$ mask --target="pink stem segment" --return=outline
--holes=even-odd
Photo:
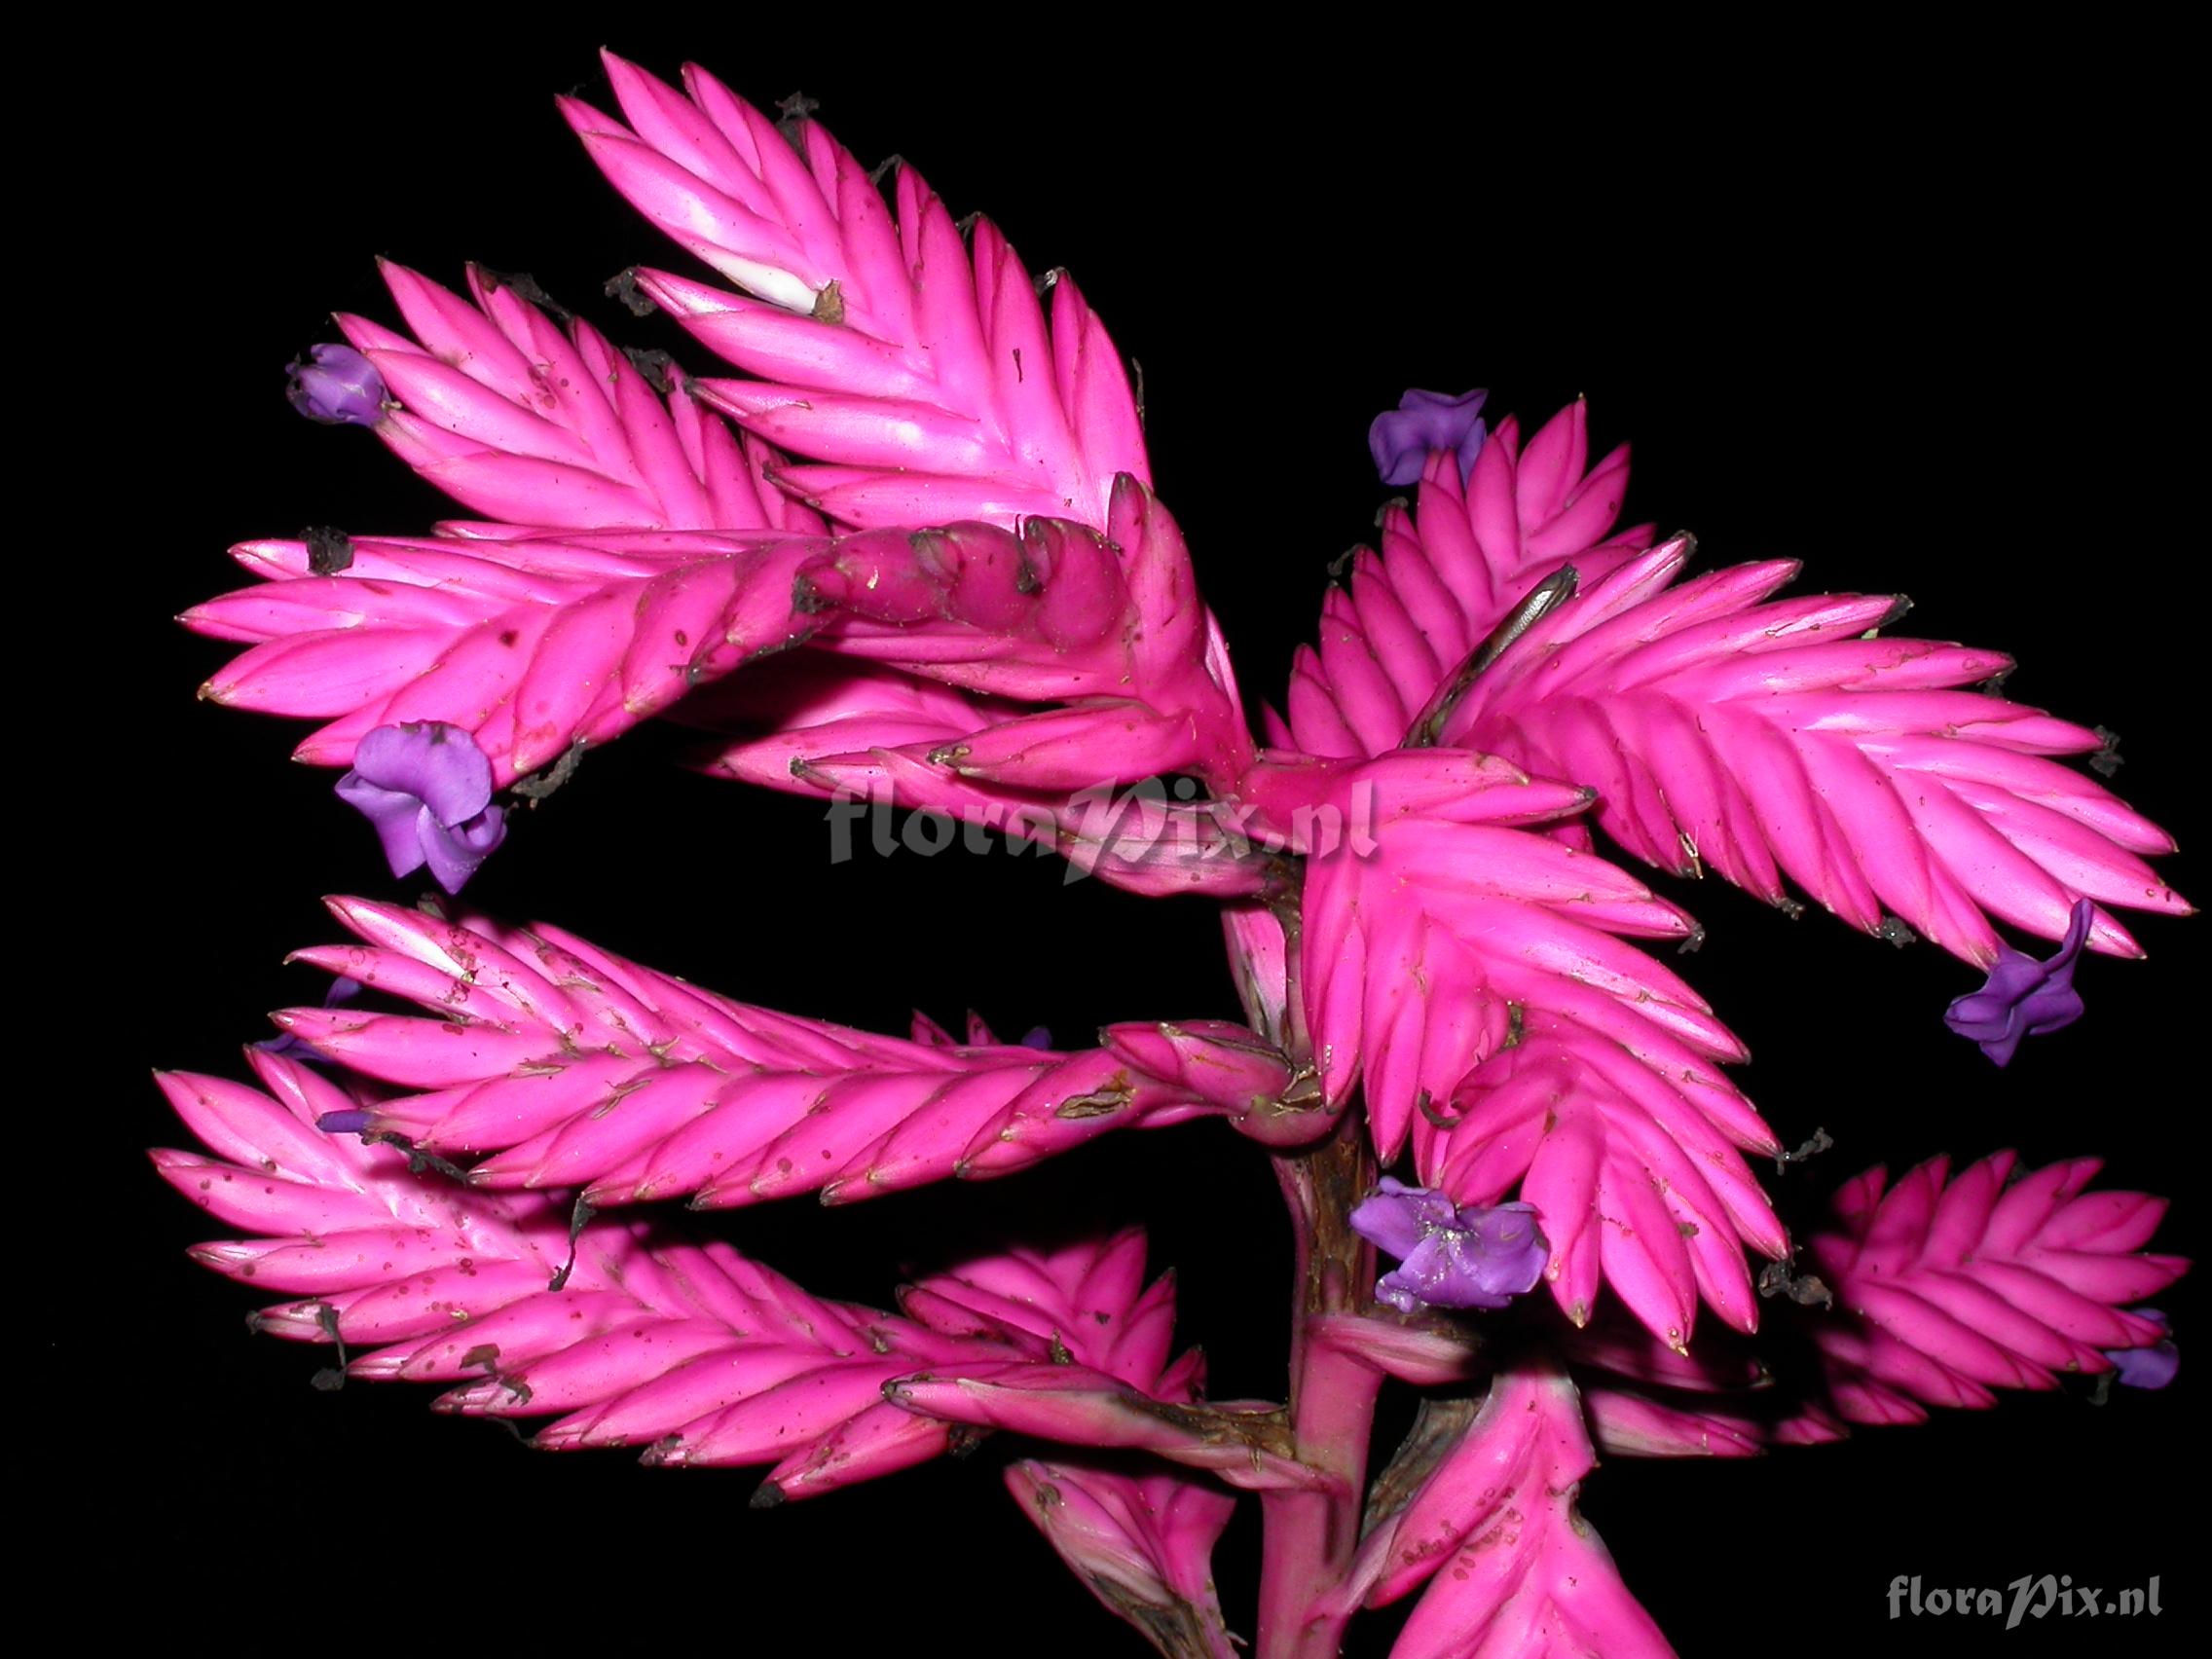
[[[1265,1535],[1256,1659],[1334,1659],[1350,1610],[1316,1613],[1315,1604],[1346,1569],[1357,1547],[1372,1417],[1382,1381],[1381,1374],[1313,1336],[1312,1323],[1320,1315],[1358,1311],[1374,1276],[1373,1251],[1348,1226],[1349,1211],[1375,1183],[1363,1117],[1353,1111],[1331,1141],[1273,1161],[1292,1217],[1296,1241],[1290,1396],[1292,1426],[1299,1458],[1339,1477],[1335,1491],[1270,1493],[1263,1497]]]

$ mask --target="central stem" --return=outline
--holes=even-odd
[[[1315,1613],[1314,1602],[1345,1573],[1357,1547],[1373,1412],[1382,1375],[1315,1335],[1314,1320],[1321,1315],[1358,1313],[1374,1274],[1373,1252],[1349,1227],[1350,1210],[1375,1184],[1363,1113],[1348,1110],[1329,1142],[1273,1160],[1291,1216],[1296,1246],[1288,1403],[1298,1457],[1337,1478],[1333,1492],[1275,1492],[1263,1496],[1265,1535],[1256,1659],[1329,1659],[1338,1653],[1347,1613]]]

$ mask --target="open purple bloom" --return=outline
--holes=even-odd
[[[1353,1209],[1348,1220],[1354,1231],[1387,1254],[1400,1259],[1400,1267],[1378,1280],[1377,1299],[1407,1313],[1421,1306],[1452,1309],[1499,1309],[1539,1283],[1548,1256],[1548,1245],[1536,1224],[1532,1205],[1514,1202],[1491,1208],[1460,1208],[1441,1192],[1412,1187],[1384,1176],[1376,1191]]]
[[[362,738],[355,751],[353,768],[335,787],[340,796],[362,811],[376,827],[393,874],[403,876],[427,864],[435,880],[449,893],[457,893],[505,835],[504,810],[491,804],[494,778],[491,762],[468,732],[448,723],[428,721],[376,728]]]
[[[2143,1389],[2157,1389],[2167,1386],[2178,1374],[2179,1357],[2177,1345],[2170,1335],[2149,1346],[2106,1351],[2106,1356],[2115,1366],[2115,1379],[2121,1385]],[[2131,1309],[2137,1315],[2164,1327],[2168,1324],[2162,1312],[2150,1307]]]
[[[1369,449],[1383,483],[1397,488],[1419,483],[1430,450],[1445,450],[1456,453],[1462,484],[1468,480],[1488,432],[1480,414],[1488,392],[1479,388],[1456,397],[1416,388],[1404,392],[1397,410],[1380,415],[1371,425]]]
[[[304,362],[296,359],[286,366],[292,378],[287,389],[288,399],[301,414],[319,423],[374,425],[382,417],[387,389],[380,374],[364,355],[342,344],[319,344],[311,348]]]
[[[1944,1018],[1951,1030],[1974,1042],[2000,1066],[2008,1065],[2023,1037],[2053,1032],[2080,1018],[2085,1005],[2073,986],[2074,972],[2092,922],[2093,908],[2084,899],[2073,906],[2069,927],[2058,952],[2046,963],[2008,948],[2002,951],[1981,990],[1953,1000]]]

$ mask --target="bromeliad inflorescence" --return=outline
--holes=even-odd
[[[2158,1386],[2177,1361],[2155,1297],[2184,1265],[2145,1251],[2161,1205],[2088,1186],[2088,1161],[2020,1174],[2009,1155],[1847,1183],[1825,1228],[1792,1240],[1751,1170],[1782,1148],[1727,1070],[1745,1049],[1686,979],[1636,941],[1694,942],[1697,924],[1609,855],[1725,881],[1885,938],[1908,929],[1990,975],[1949,1016],[1996,1060],[2081,1014],[2073,979],[2091,954],[2139,955],[2116,909],[2186,910],[2144,861],[2169,839],[2061,757],[2098,753],[2101,735],[1996,696],[1997,653],[1894,635],[1891,595],[1776,598],[1796,567],[1765,562],[1687,576],[1691,542],[1619,527],[1627,449],[1593,458],[1581,403],[1528,432],[1466,396],[1412,391],[1370,434],[1378,471],[1409,490],[1324,602],[1320,634],[1256,734],[1175,521],[1156,492],[1124,363],[1070,277],[1036,282],[987,219],[965,231],[909,166],[873,175],[802,111],[773,121],[696,69],[680,91],[609,56],[620,120],[571,97],[560,108],[613,187],[721,280],[646,268],[626,276],[721,365],[703,378],[610,340],[481,267],[459,292],[387,265],[396,325],[352,314],[292,370],[291,399],[313,420],[362,425],[471,515],[425,535],[254,541],[236,550],[255,583],[195,608],[190,626],[247,646],[206,685],[215,700],[321,722],[298,747],[373,824],[392,867],[458,892],[508,832],[503,800],[682,702],[710,773],[823,799],[858,793],[1026,833],[1131,891],[1218,904],[1245,1016],[1111,1025],[1094,1044],[867,1032],[730,1001],[559,931],[350,899],[332,906],[354,942],[302,953],[374,996],[280,1014],[286,1042],[248,1052],[261,1087],[178,1074],[164,1088],[212,1154],[157,1153],[163,1174],[245,1236],[199,1248],[207,1265],[288,1295],[261,1328],[349,1346],[351,1376],[439,1382],[457,1413],[543,1419],[541,1448],[636,1447],[660,1465],[769,1465],[763,1496],[803,1499],[1000,1434],[1023,1448],[1008,1485],[1100,1601],[1171,1656],[1233,1652],[1208,1559],[1242,1493],[1265,1511],[1264,1577],[1251,1641],[1267,1659],[1334,1654],[1355,1612],[1419,1593],[1399,1655],[1667,1651],[1572,1503],[1595,1458],[1799,1445],[2083,1373]],[[1299,1241],[1291,1374],[1282,1403],[1214,1401],[1139,1232],[940,1261],[889,1311],[823,1301],[691,1222],[641,1228],[617,1212],[680,1197],[708,1211],[812,1194],[829,1203],[1016,1171],[1105,1134],[1221,1118],[1274,1161]],[[1385,1384],[1449,1391],[1385,1503],[1367,1498],[1373,1409]],[[1796,1290],[1759,1333],[1816,1354],[1815,1382],[1755,1392],[1741,1342],[1761,1324],[1752,1254]],[[1139,836],[1094,834],[1084,800],[1166,777]],[[1999,925],[2064,943],[2044,963],[2007,944]],[[1494,1470],[1525,1471],[1507,1528]]]

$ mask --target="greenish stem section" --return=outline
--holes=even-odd
[[[1349,1211],[1374,1186],[1375,1170],[1362,1112],[1347,1111],[1331,1140],[1273,1160],[1295,1231],[1295,1264],[1289,1414],[1298,1458],[1336,1477],[1332,1491],[1264,1493],[1265,1541],[1256,1659],[1329,1659],[1338,1653],[1347,1613],[1317,1614],[1313,1604],[1343,1576],[1357,1549],[1373,1414],[1382,1382],[1380,1373],[1314,1337],[1313,1320],[1323,1314],[1358,1312],[1366,1301],[1375,1272],[1373,1250],[1349,1229]]]

